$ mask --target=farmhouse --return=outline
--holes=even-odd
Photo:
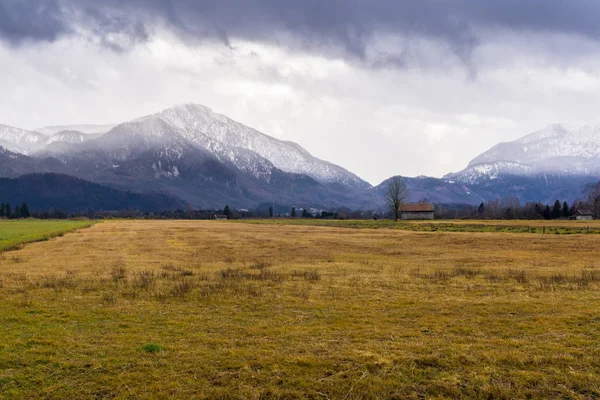
[[[215,220],[226,220],[228,219],[227,215],[216,214],[214,215],[213,215],[212,219]]]
[[[434,220],[434,213],[435,209],[433,204],[423,204],[405,204],[400,207],[401,217],[402,220]]]
[[[593,220],[594,215],[592,211],[586,210],[578,210],[575,215],[573,219],[585,221],[592,220]]]

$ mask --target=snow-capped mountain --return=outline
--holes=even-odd
[[[337,183],[352,187],[367,187],[371,186],[357,176],[338,166],[316,158],[298,144],[291,142],[278,140],[220,114],[215,113],[207,107],[193,104],[182,105],[139,119],[137,123],[154,120],[162,120],[188,141],[212,154],[220,161],[233,163],[240,169],[256,174],[263,174],[262,170],[266,167],[264,160],[268,161],[276,168],[285,172],[300,174],[305,174],[323,183]]]
[[[41,148],[46,145],[47,137],[39,133],[8,126],[4,125],[0,125],[0,146],[1,146],[11,151],[26,154]]]
[[[206,106],[191,104],[185,104],[118,125],[106,133],[80,146],[51,146],[40,154],[75,153],[101,149],[116,160],[124,161],[152,148],[160,153],[161,165],[168,161],[169,170],[166,175],[156,166],[159,175],[172,176],[178,160],[182,158],[187,149],[194,148],[214,158],[218,161],[264,181],[269,182],[275,169],[288,173],[306,175],[324,184],[337,184],[352,188],[370,188],[369,184],[343,168],[315,157],[296,143],[278,140],[220,114],[215,113]],[[68,143],[85,143],[89,137],[73,136],[64,141]],[[65,134],[64,131],[39,139],[45,145],[52,143],[56,135]],[[52,133],[56,129],[44,127],[43,132]],[[32,153],[35,149],[27,148],[26,154]]]
[[[90,135],[98,134],[102,134],[106,133],[112,129],[116,126],[116,124],[100,125],[95,125],[86,124],[82,125],[71,125],[49,126],[39,128],[34,131],[45,135],[50,136],[63,131],[75,131]]]
[[[11,151],[27,155],[32,154],[43,149],[47,146],[54,143],[67,143],[72,144],[77,143],[81,143],[94,137],[93,135],[89,135],[76,131],[61,131],[48,135],[33,131],[30,131],[4,125],[0,125],[0,146]]]
[[[186,104],[120,124],[103,135],[89,135],[73,131],[62,131],[45,137],[43,149],[27,150],[35,160],[53,160],[61,171],[68,170],[69,174],[94,182],[119,188],[142,191],[159,190],[179,197],[197,207],[218,207],[224,202],[247,208],[266,202],[278,202],[284,204],[300,203],[328,207],[346,206],[360,208],[373,204],[371,193],[363,193],[372,186],[343,168],[316,158],[298,144],[279,140],[264,134],[199,105]],[[53,167],[42,172],[56,172]]]
[[[472,184],[485,180],[493,180],[502,175],[537,176],[542,174],[564,176],[581,176],[600,177],[600,126],[589,126],[573,127],[555,124],[513,142],[501,143],[474,159],[465,170],[454,174],[448,174],[446,178]]]
[[[373,187],[344,168],[316,158],[298,144],[273,138],[200,105],[185,104],[111,127],[80,126],[65,130],[67,126],[44,128],[41,133],[0,125],[0,176],[13,178],[32,173],[52,173],[65,174],[120,190],[132,190],[140,193],[163,192],[197,208],[218,208],[227,204],[237,207],[250,208],[273,203],[324,208],[378,209],[384,207],[383,196],[387,183]],[[422,177],[406,179],[413,201],[426,200],[443,203],[473,203],[515,196],[523,203],[533,201],[553,202],[557,199],[571,201],[582,197],[585,187],[600,180],[600,127],[571,127],[553,125],[511,143],[501,143],[474,159],[464,171],[447,175],[444,179]],[[105,134],[100,131],[110,128]]]

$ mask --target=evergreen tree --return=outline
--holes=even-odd
[[[0,218],[6,217],[5,216],[5,204],[3,201],[0,205]]]
[[[307,209],[303,209],[302,216],[304,218],[312,218],[312,216],[308,211]]]
[[[485,206],[483,202],[479,205],[478,212],[478,213],[481,217],[485,211]]]
[[[30,212],[27,204],[24,202],[21,207],[20,212],[21,218],[29,218],[30,216]]]
[[[12,217],[13,219],[17,219],[21,218],[20,212],[20,208],[19,205],[15,205],[15,206]]]
[[[559,219],[562,215],[562,206],[559,200],[556,200],[552,212],[552,219]]]
[[[571,215],[571,211],[567,202],[565,201],[563,204],[563,215],[565,218],[569,218]]]
[[[12,218],[12,211],[10,203],[6,203],[5,206],[5,217],[8,219]]]
[[[291,217],[295,218],[296,216],[296,207],[292,207],[291,212]]]
[[[552,217],[552,212],[549,205],[546,205],[546,207],[544,211],[544,217],[546,220],[550,220]]]
[[[224,209],[224,215],[226,215],[228,219],[231,219],[232,217],[232,212],[229,206],[230,205],[226,205]]]
[[[274,215],[273,207],[271,205],[269,208],[269,217],[271,217],[271,219]]]

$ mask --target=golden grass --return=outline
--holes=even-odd
[[[373,398],[597,398],[600,394],[600,320],[598,313],[600,278],[597,235],[560,235],[435,232],[239,224],[219,222],[167,221],[115,221],[96,225],[91,228],[2,255],[0,265],[0,398],[301,398],[346,399]]]

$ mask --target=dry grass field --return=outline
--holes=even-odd
[[[101,223],[77,232],[0,255],[0,398],[34,399],[221,398],[405,399],[436,398],[559,398],[590,399],[600,397],[600,282],[599,235],[552,235],[485,232],[441,232],[184,221],[117,221]]]
[[[482,232],[515,233],[564,234],[600,234],[600,220],[588,221],[556,220],[446,220],[407,221],[379,220],[333,220],[280,218],[282,219],[275,219],[240,220],[236,222],[264,225],[279,225],[320,226],[362,229],[391,229],[421,232]]]

